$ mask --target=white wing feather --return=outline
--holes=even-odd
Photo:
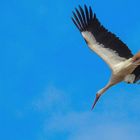
[[[126,58],[121,57],[114,51],[108,48],[105,48],[103,44],[99,44],[94,37],[91,32],[87,31],[84,31],[83,30],[82,35],[86,41],[90,49],[94,51],[98,55],[107,63],[112,70],[113,70],[114,66],[121,62],[126,60]]]

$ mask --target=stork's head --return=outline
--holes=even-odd
[[[135,65],[140,65],[140,52],[137,53],[137,54],[133,56],[132,60]]]

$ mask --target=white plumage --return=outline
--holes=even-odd
[[[109,48],[105,48],[103,44],[99,44],[99,42],[97,42],[95,38],[92,34],[92,33],[88,31],[84,31],[83,30],[82,35],[86,40],[88,43],[88,45],[92,51],[93,50],[97,54],[109,65],[112,70],[113,70],[114,66],[127,59],[124,58],[119,56],[119,55]]]
[[[101,25],[95,14],[94,15],[90,6],[89,10],[85,4],[84,9],[79,6],[79,10],[75,8],[76,12],[77,13],[73,12],[74,17],[72,19],[74,23],[77,27],[91,50],[92,50],[106,62],[109,66],[112,71],[112,74],[110,80],[104,88],[98,91],[97,95],[96,93],[96,98],[92,107],[92,109],[93,109],[96,103],[102,94],[108,89],[112,86],[122,81],[124,81],[128,83],[136,83],[139,79],[140,81],[140,52],[134,56],[133,55],[127,46],[117,37],[112,33],[110,32]]]

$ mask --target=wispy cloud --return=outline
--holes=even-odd
[[[125,140],[131,140],[133,139],[138,140],[140,137],[138,132],[139,130],[139,126],[136,124],[128,123],[130,122],[115,121],[115,117],[109,118],[109,114],[108,116],[104,116],[100,114],[94,114],[90,112],[69,112],[69,113],[61,115],[53,116],[51,120],[44,125],[46,134],[48,133],[59,134],[63,134],[68,133],[69,135],[69,140],[91,140],[95,139],[102,140]],[[116,115],[118,114],[113,114]]]
[[[33,105],[38,112],[43,112],[49,114],[45,119],[44,122],[42,129],[42,139],[50,139],[52,140],[57,138],[53,136],[57,136],[58,138],[72,140],[91,140],[95,139],[102,140],[125,140],[130,140],[135,139],[133,140],[138,140],[140,139],[139,132],[140,131],[139,122],[131,121],[129,123],[129,117],[131,116],[121,112],[121,108],[120,110],[113,110],[111,109],[105,112],[87,111],[77,111],[73,108],[72,107],[72,103],[71,98],[68,98],[68,96],[65,91],[60,90],[53,86],[49,86],[41,96],[35,100]],[[131,105],[133,106],[137,104],[138,100],[132,100],[133,103]],[[65,134],[67,134],[67,137],[65,137]],[[120,104],[123,104],[123,100],[122,103]],[[116,102],[113,103],[116,104]],[[137,110],[138,108],[135,111]]]
[[[61,111],[62,112],[66,110],[67,110],[67,108],[69,105],[70,101],[68,97],[68,95],[66,95],[66,93],[61,90],[60,90],[53,86],[48,86],[46,90],[38,97],[37,96],[35,100],[34,98],[33,105],[34,109],[36,109],[38,111],[48,112],[49,110],[50,114],[52,112],[57,112]]]

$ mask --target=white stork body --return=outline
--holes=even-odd
[[[86,42],[91,50],[93,51],[105,61],[109,66],[112,71],[112,74],[110,79],[107,85],[102,89],[97,92],[96,97],[96,98],[92,107],[92,109],[93,109],[100,96],[108,89],[112,86],[122,81],[124,81],[128,83],[136,83],[140,78],[140,52],[134,56],[133,55],[129,49],[120,39],[103,27],[97,19],[95,14],[93,15],[91,7],[89,7],[89,11],[86,5],[84,11],[79,5],[79,10],[76,9],[76,15],[73,11],[74,18],[72,18],[72,19],[74,23],[80,31]]]

